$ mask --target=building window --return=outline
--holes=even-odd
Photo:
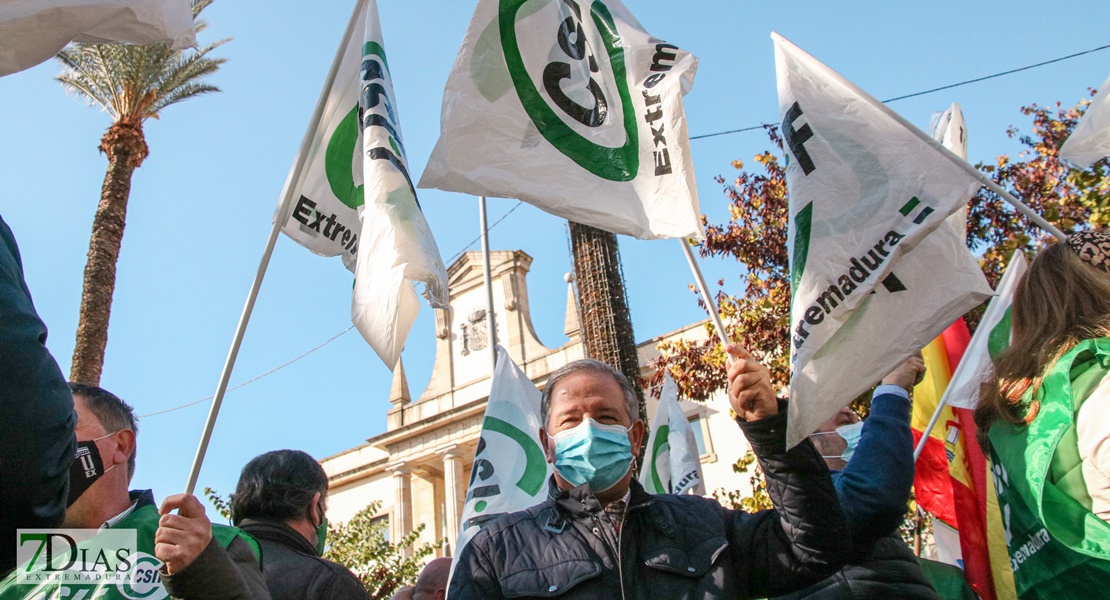
[[[383,535],[386,542],[391,542],[391,531],[389,515],[388,514],[384,514],[371,519],[371,527],[380,527]]]

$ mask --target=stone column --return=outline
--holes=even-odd
[[[463,484],[461,450],[458,445],[452,445],[436,450],[443,458],[444,475],[446,536],[448,556],[453,556],[460,529],[461,510],[465,496],[465,488],[459,487]]]
[[[393,543],[399,543],[401,539],[412,531],[412,516],[413,512],[411,486],[411,478],[412,468],[406,463],[397,463],[386,468],[392,473],[395,486],[395,499],[393,513],[391,521],[391,537]],[[405,557],[411,556],[412,547],[404,547],[403,552]]]

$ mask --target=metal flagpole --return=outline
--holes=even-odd
[[[487,324],[489,339],[489,345],[491,357],[491,379],[496,367],[497,347],[496,323],[494,309],[494,301],[492,285],[491,263],[488,233],[486,201],[486,196],[479,196],[479,210],[481,234],[481,244],[483,260],[484,280],[487,297]]]
[[[958,166],[1029,218],[1037,225],[1062,241],[1066,241],[1066,235],[1018,199],[1003,189],[988,176],[976,169],[965,159],[958,156],[932,137],[919,129],[903,117],[844,77],[775,32],[770,35],[777,41],[797,48],[799,52],[805,54],[824,69],[827,75],[858,95],[907,129],[923,141],[927,143]]]
[[[726,349],[731,343],[726,331],[722,320],[717,309],[717,306],[710,295],[704,278],[699,265],[692,251],[691,246],[686,239],[680,239],[678,241],[682,246],[684,253],[693,273],[704,302],[715,324],[719,338]]]
[[[289,218],[293,204],[293,185],[299,180],[304,169],[304,160],[310,148],[314,134],[319,128],[323,111],[347,46],[346,42],[353,34],[365,0],[360,0],[356,5],[326,79],[309,124],[300,146],[292,169],[285,183],[282,194],[282,200],[274,217],[274,222],[233,338],[216,390],[185,488],[185,494],[193,494],[212,433],[251,314],[281,228]]]
[[[947,403],[947,397],[943,395],[927,426],[923,433],[921,438],[914,452],[914,463],[919,458],[930,435],[938,420],[940,415]]]

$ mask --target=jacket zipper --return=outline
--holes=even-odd
[[[617,542],[617,556],[618,574],[620,582],[621,596],[621,600],[626,600],[623,573],[623,561],[621,549],[622,549],[623,526],[625,519],[622,513],[622,519],[616,532]]]

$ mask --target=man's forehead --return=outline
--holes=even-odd
[[[586,409],[584,408],[622,410],[624,406],[624,393],[619,383],[609,374],[587,371],[572,374],[559,382],[551,394],[552,404],[551,408],[552,412],[562,412]]]

